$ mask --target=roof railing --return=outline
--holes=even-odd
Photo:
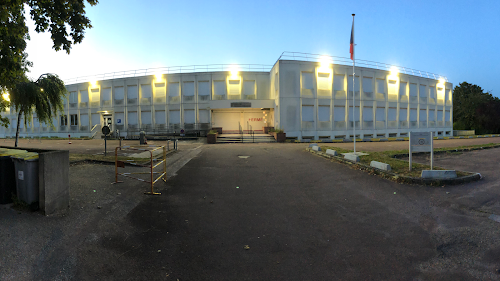
[[[427,78],[438,80],[439,79],[443,79],[446,81],[448,81],[447,77],[437,74],[396,65],[365,60],[355,59],[356,66],[363,67],[374,68],[387,71],[396,70],[401,73]],[[327,55],[285,51],[281,55],[278,60],[287,60],[308,61],[319,62],[323,61],[327,61],[328,63],[346,65],[352,65],[352,60],[347,57],[331,56]]]

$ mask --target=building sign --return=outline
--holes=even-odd
[[[263,121],[263,118],[248,118],[248,121],[253,122],[258,122]]]
[[[430,165],[431,171],[433,168],[433,132],[410,132],[409,135],[409,170],[412,171],[412,152],[430,152]]]
[[[251,102],[232,102],[231,105],[231,107],[251,107]]]

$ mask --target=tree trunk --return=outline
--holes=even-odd
[[[22,110],[20,110],[18,114],[18,116],[16,132],[15,147],[18,147],[19,132],[20,128],[20,121],[22,113]]]

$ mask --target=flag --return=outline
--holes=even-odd
[[[352,28],[351,32],[350,45],[350,59],[353,60],[354,60],[354,17],[353,19]]]

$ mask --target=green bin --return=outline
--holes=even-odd
[[[30,205],[39,202],[39,189],[38,166],[38,153],[30,152],[25,152],[27,153],[18,154],[11,156],[13,162],[15,167],[16,183],[17,198],[20,200],[25,202]]]
[[[16,195],[16,191],[15,168],[14,164],[11,159],[11,156],[16,154],[25,153],[28,151],[24,150],[20,150],[12,149],[0,148],[0,204],[7,204],[12,202],[12,194]]]

